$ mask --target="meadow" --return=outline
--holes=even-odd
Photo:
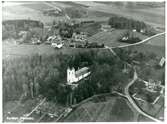
[[[101,100],[97,97],[93,98],[87,102],[83,104],[78,107],[62,121],[67,122],[117,122],[126,121],[124,122],[131,121],[136,121],[138,114],[139,113],[132,108],[134,107],[130,107],[128,102],[123,98],[116,96],[103,96],[103,100]]]
[[[45,44],[39,45],[22,44],[20,45],[12,45],[3,43],[2,48],[2,58],[4,59],[8,59],[6,58],[10,59],[20,57],[26,57],[38,54],[39,55],[44,55],[42,56],[49,55],[54,55],[62,53],[62,54],[66,54],[70,55],[75,54],[80,52],[84,52],[92,50],[98,50],[98,47],[97,49],[95,48],[89,49],[77,48],[73,49],[75,48],[70,48],[54,49],[52,46],[48,45],[43,45]]]
[[[117,29],[112,30],[114,31],[108,32],[100,32],[94,35],[93,36],[88,38],[88,41],[93,42],[103,43],[107,46],[114,47],[121,45],[125,45],[129,43],[127,43],[119,42],[118,40],[124,35],[127,30]],[[136,32],[134,33],[132,33],[132,31],[129,33],[134,35],[132,36],[137,37],[138,37],[142,40],[148,37],[146,36]]]
[[[144,54],[153,53],[159,57],[165,57],[165,35],[160,35],[160,36],[153,38],[144,43],[137,45],[123,48],[125,49],[129,49],[133,51],[136,51],[144,53]]]
[[[80,2],[84,5],[89,5],[89,8],[87,9],[96,11],[100,10],[102,12],[113,14],[114,14],[130,18],[134,18],[132,19],[143,21],[152,25],[156,27],[158,26],[163,27],[165,24],[165,8],[164,6],[154,7],[150,7],[143,5],[138,6],[136,5],[132,5],[130,8],[128,4],[124,4],[120,6],[118,6],[115,4],[106,2],[109,4],[91,2],[90,3],[86,2]]]
[[[45,9],[53,9],[57,7],[63,10],[65,10],[65,8],[74,7],[81,7],[85,9],[88,13],[87,19],[91,18],[92,20],[94,16],[96,21],[101,20],[106,20],[101,18],[107,18],[112,16],[113,15],[117,15],[122,16],[133,19],[143,21],[152,25],[152,26],[159,27],[164,27],[165,23],[165,10],[164,6],[154,7],[150,7],[143,5],[137,6],[130,6],[132,7],[121,5],[122,6],[118,6],[115,4],[108,4],[93,2],[80,2],[76,1],[78,2],[65,2],[67,3],[61,2],[28,2],[13,6],[4,6],[2,10],[3,10],[3,20],[10,19],[23,19],[32,18],[37,20],[41,20],[42,22],[46,23],[50,22],[54,20],[59,21],[57,20],[62,20],[67,19],[63,16],[59,17],[55,17],[45,16],[41,13]]]

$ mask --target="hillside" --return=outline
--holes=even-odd
[[[76,2],[78,3],[89,6],[89,10],[99,11],[107,13],[114,14],[126,17],[131,18],[142,21],[146,22],[156,27],[163,27],[165,24],[165,10],[164,3],[156,3],[152,4],[154,5],[153,7],[148,7],[148,5],[142,4],[141,3],[139,8],[138,5],[138,3],[131,4],[131,2],[127,3],[129,4],[123,3],[125,4],[119,4],[119,7],[117,2],[117,4],[114,2],[106,2],[104,5],[104,2],[100,3],[101,2],[94,2],[90,1],[92,2]],[[163,5],[158,5],[160,4],[162,4]],[[128,6],[131,5],[131,7]],[[156,5],[158,6],[154,7]]]
[[[163,57],[161,56],[165,57],[165,35],[161,35],[152,39],[148,40],[148,42],[146,42],[146,43],[134,46],[126,47],[123,49],[131,49],[133,51],[138,51],[146,54],[149,53],[153,53],[159,57]]]
[[[100,99],[97,97],[88,101],[89,102],[84,103],[78,107],[63,120],[65,122],[103,122],[132,122],[138,120],[138,112],[132,107],[130,107],[128,102],[123,98],[116,96],[104,96],[99,98],[102,98]]]
[[[154,38],[147,43],[149,45],[155,46],[164,47],[165,45],[165,34],[163,35],[161,35],[155,38]]]
[[[11,4],[3,5],[2,9],[3,11],[3,20],[10,19],[23,19],[32,18],[36,20],[40,20],[45,23],[52,22],[52,20],[56,20],[67,19],[63,16],[59,17],[44,16],[42,13],[43,10],[48,9],[56,9],[58,8],[64,11],[67,8],[72,7],[76,7],[84,9],[87,11],[87,18],[98,17],[107,17],[107,18],[113,15],[118,15],[130,18],[137,20],[143,21],[152,25],[156,27],[159,27],[164,29],[165,19],[165,12],[164,14],[165,9],[163,5],[165,4],[163,3],[157,3],[150,6],[141,4],[138,5],[137,3],[133,5],[134,4],[128,3],[130,4],[122,4],[110,3],[109,5],[107,1],[104,5],[104,3],[99,3],[91,1],[87,1],[83,2],[75,1],[77,2],[28,2],[20,3],[22,2],[17,2],[17,4]],[[131,7],[128,6],[131,5]]]
[[[2,48],[2,57],[3,59],[10,58],[10,59],[13,58],[27,56],[31,56],[36,54],[45,55],[50,55],[63,53],[64,54],[74,54],[79,52],[83,52],[93,50],[97,50],[99,49],[93,48],[94,49],[89,48],[91,49],[75,48],[77,49],[69,48],[65,48],[57,50],[52,47],[53,46],[47,45],[25,45],[27,44],[21,45],[11,45],[3,43]]]
[[[128,43],[123,43],[118,41],[119,38],[123,36],[123,34],[127,31],[125,30],[115,30],[111,32],[100,32],[94,35],[87,40],[91,42],[96,42],[103,43],[107,46],[113,46],[111,47],[122,45],[124,45]],[[134,34],[133,32],[133,35],[140,38],[141,40],[147,38],[147,36],[145,36],[139,33],[135,32]]]

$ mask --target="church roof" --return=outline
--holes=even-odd
[[[89,68],[88,67],[84,67],[82,68],[78,70],[77,70],[75,74],[76,74],[76,77],[78,77],[89,72]]]

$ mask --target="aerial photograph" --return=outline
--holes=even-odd
[[[33,123],[46,122],[141,122],[165,122],[165,39],[165,0],[160,2],[136,1],[55,1],[6,1],[1,1],[2,9],[2,98],[2,122],[7,122],[24,123],[29,122]]]

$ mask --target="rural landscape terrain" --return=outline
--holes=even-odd
[[[165,120],[164,116],[165,104],[164,106],[165,96],[165,38],[166,34],[165,29],[165,2],[136,2],[74,1],[32,1],[12,2],[4,1],[2,4],[2,50],[3,110],[3,122],[162,122]]]

